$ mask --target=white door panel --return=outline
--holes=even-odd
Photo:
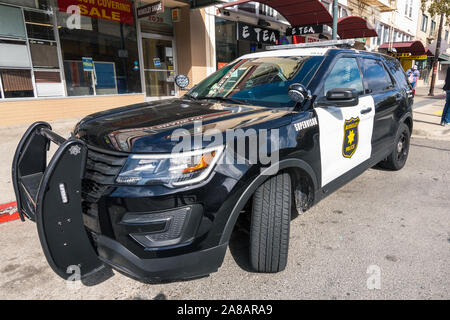
[[[322,187],[329,183],[363,162],[370,158],[372,149],[371,143],[375,110],[374,101],[371,96],[359,97],[359,102],[357,106],[351,107],[321,107],[315,108],[319,122],[320,144],[321,168],[321,185]],[[353,118],[356,123],[359,118],[359,124],[352,126],[345,135],[345,122]],[[344,156],[344,136],[352,148],[352,155],[348,151]],[[370,112],[361,115],[361,111],[371,108]]]

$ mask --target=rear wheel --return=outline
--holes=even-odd
[[[292,198],[291,187],[291,180],[289,174],[283,173],[269,179],[258,188],[253,197],[253,201],[250,231],[250,262],[253,269],[259,272],[278,272],[285,269],[287,262],[289,238],[289,232],[291,213],[291,202]]]
[[[408,126],[403,122],[399,127],[397,133],[393,150],[386,160],[379,163],[379,166],[387,169],[394,170],[399,170],[403,168],[406,162],[409,153],[410,141],[410,131]]]

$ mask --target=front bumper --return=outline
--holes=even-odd
[[[227,247],[227,243],[211,248],[175,256],[159,258],[143,259],[137,256],[120,243],[106,236],[99,236],[97,239],[97,248],[100,260],[109,265],[123,272],[136,279],[147,281],[184,280],[204,276],[217,271],[223,261]]]
[[[22,220],[26,217],[37,223],[39,237],[47,260],[54,271],[64,279],[68,279],[78,267],[81,277],[85,277],[101,269],[106,264],[122,271],[134,278],[149,281],[159,281],[185,279],[203,276],[216,271],[222,263],[226,250],[227,244],[213,244],[205,245],[195,237],[201,228],[204,217],[203,206],[197,203],[185,203],[180,206],[156,209],[144,201],[145,206],[136,205],[145,198],[130,199],[108,196],[118,190],[112,183],[127,156],[106,155],[89,149],[83,141],[71,138],[67,140],[55,134],[47,123],[37,122],[29,128],[18,145],[12,166],[14,187],[19,210]],[[46,160],[50,141],[60,146],[47,166]],[[134,203],[138,208],[130,208],[126,201]]]

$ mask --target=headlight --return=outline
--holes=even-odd
[[[116,179],[116,183],[131,185],[165,185],[171,187],[180,186],[199,182],[207,178],[223,152],[224,146],[186,152],[160,155],[156,154],[148,155],[131,155],[128,159],[125,165]]]

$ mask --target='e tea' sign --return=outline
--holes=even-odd
[[[164,7],[162,1],[157,1],[159,2],[152,3],[138,8],[137,11],[137,17],[140,18],[146,17],[152,15],[164,12]]]
[[[275,30],[267,29],[257,26],[250,25],[239,22],[237,30],[238,30],[238,40],[243,40],[250,41],[267,44],[277,44],[278,38],[279,40],[280,35],[279,31]]]
[[[81,15],[96,18],[128,24],[133,25],[134,23],[132,4],[130,1],[126,0],[58,0],[58,5],[59,11],[64,12],[71,11],[71,6],[78,6]]]
[[[297,35],[305,35],[323,33],[323,25],[305,25],[307,26],[302,26],[290,28],[289,27],[286,31],[286,35],[290,36]]]

